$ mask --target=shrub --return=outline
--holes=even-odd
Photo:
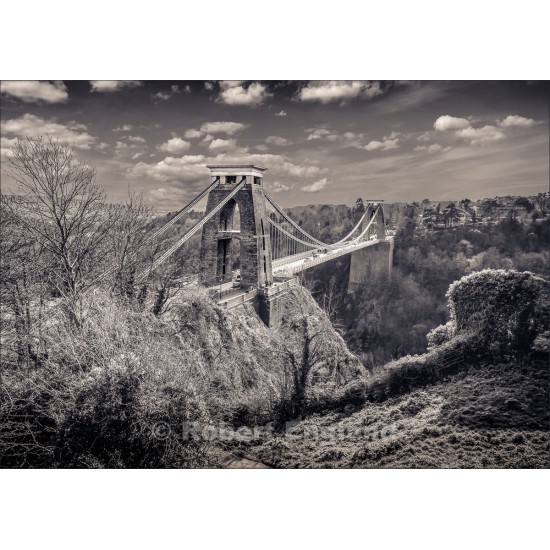
[[[449,320],[446,324],[438,326],[429,332],[426,337],[428,344],[428,350],[433,349],[452,339],[456,332],[456,324],[454,320]]]
[[[527,353],[537,336],[549,328],[547,313],[549,301],[549,282],[529,272],[518,272],[510,270],[492,270],[488,269],[465,276],[451,285],[447,293],[451,315],[451,321],[455,323],[457,333],[464,331],[476,331],[484,342],[488,343],[493,350]]]

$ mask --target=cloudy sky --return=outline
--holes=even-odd
[[[123,200],[129,184],[162,210],[180,208],[208,184],[207,163],[253,163],[267,168],[265,184],[282,206],[319,203],[353,203],[357,197],[399,201],[477,198],[507,194],[535,194],[549,189],[549,82],[455,82],[305,81],[301,82],[213,81],[67,81],[63,82],[3,81],[1,85],[1,143],[3,160],[10,155],[10,145],[16,137],[50,134],[64,143],[74,144],[80,157],[96,166],[99,180],[113,201]],[[11,191],[11,183],[3,174],[2,185],[4,192]]]

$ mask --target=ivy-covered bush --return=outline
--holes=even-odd
[[[448,341],[451,340],[456,333],[456,324],[454,320],[449,320],[446,324],[438,326],[429,332],[426,336],[428,344],[428,350],[431,350],[438,346],[439,346]]]
[[[466,331],[477,333],[492,351],[509,351],[519,353],[528,352],[537,336],[548,329],[549,282],[529,272],[519,272],[511,270],[497,270],[488,269],[465,276],[450,286],[447,294],[451,317],[457,333]]]

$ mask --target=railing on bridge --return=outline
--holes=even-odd
[[[262,296],[269,300],[280,295],[292,287],[299,286],[299,282],[296,276],[282,281],[275,282],[271,285],[257,289],[253,287],[244,293],[222,300],[222,297],[229,294],[236,289],[228,289],[220,294],[218,293],[219,299],[218,304],[226,309],[231,309],[253,300],[258,296]]]
[[[233,308],[253,300],[257,297],[258,293],[258,289],[252,288],[242,294],[239,294],[234,297],[219,301],[217,304],[227,309],[233,309]]]
[[[344,246],[340,249],[334,250],[315,258],[309,260],[306,258],[300,263],[295,266],[292,266],[292,262],[274,262],[273,269],[274,274],[278,274],[282,273],[288,276],[305,270],[342,256],[372,245],[378,244],[381,240],[370,240]],[[300,261],[299,259],[293,261]]]

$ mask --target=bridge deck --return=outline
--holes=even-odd
[[[273,262],[273,273],[279,275],[283,274],[287,276],[297,273],[326,262],[361,249],[378,244],[382,240],[374,239],[376,240],[364,241],[356,244],[344,245],[340,248],[324,253],[320,253],[315,257],[312,256],[312,252],[301,254],[280,259]]]

